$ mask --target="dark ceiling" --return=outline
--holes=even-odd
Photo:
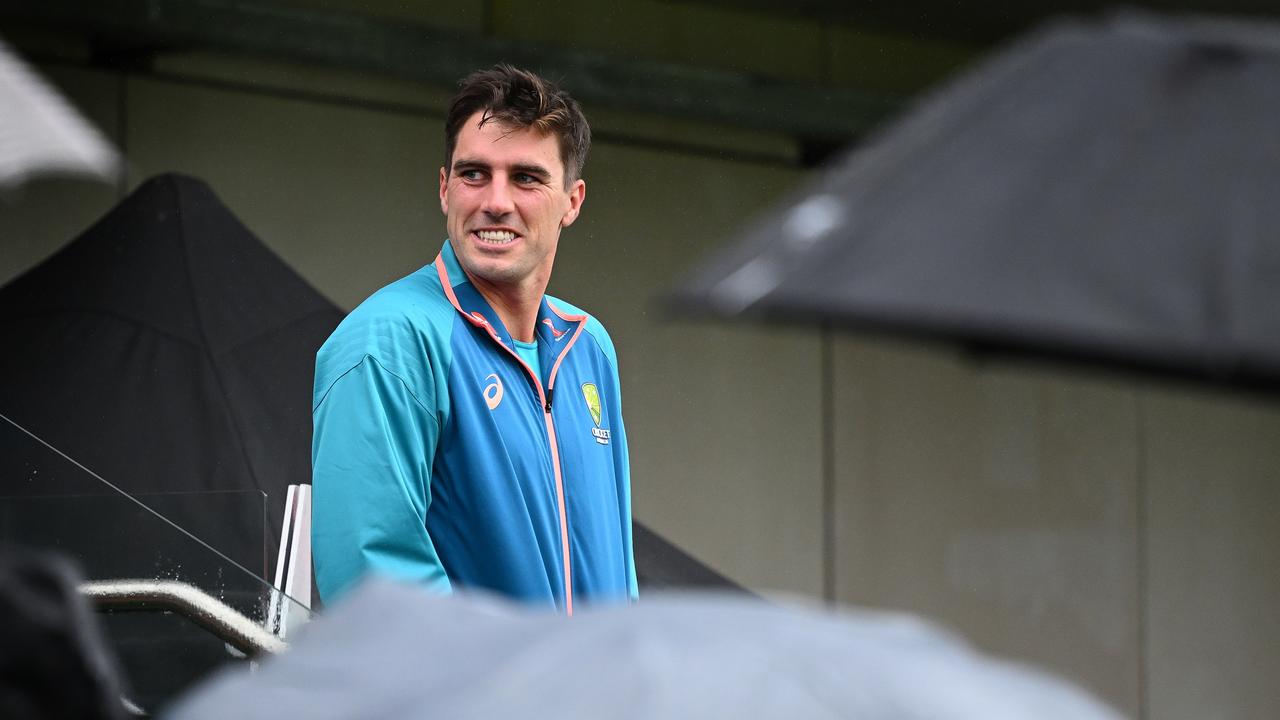
[[[447,86],[474,69],[502,61],[525,65],[559,78],[583,100],[607,106],[784,133],[798,138],[805,147],[835,147],[855,138],[901,106],[906,95],[877,95],[851,88],[767,78],[735,71],[532,45],[508,38],[465,36],[363,15],[263,0],[0,0],[0,30],[24,24],[75,33],[89,40],[96,63],[142,69],[159,53],[204,49],[378,73]],[[1059,0],[1016,2],[1012,0],[897,0],[893,2],[813,0],[669,0],[689,4],[713,5],[780,19],[810,18],[824,23],[930,40],[962,42],[977,51],[1054,15],[1089,15],[1107,11],[1108,3]],[[1257,0],[1149,0],[1132,5],[1167,12],[1204,12],[1280,16],[1280,3]],[[822,113],[796,111],[822,106]]]
[[[1163,13],[1178,14],[1192,13],[1280,18],[1280,2],[1272,0],[1142,0],[1127,2],[1099,2],[1094,0],[895,0],[891,2],[872,0],[786,0],[680,0],[685,3],[721,6],[771,15],[807,18],[820,21],[920,37],[985,44],[1000,41],[1051,17],[1066,15],[1097,15],[1124,8],[1139,8]]]

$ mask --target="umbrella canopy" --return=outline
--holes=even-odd
[[[20,184],[30,176],[52,173],[89,175],[107,181],[115,181],[119,163],[116,153],[101,135],[90,125],[43,80],[29,68],[0,41],[0,134],[0,189]]]
[[[149,505],[170,498],[158,510],[245,567],[264,577],[279,534],[287,485],[310,482],[310,403],[314,353],[343,316],[341,311],[301,279],[231,214],[201,180],[166,174],[146,182],[86,232],[44,262],[0,289],[0,337],[8,351],[0,354],[0,412],[130,494],[155,494]],[[18,451],[0,457],[0,494],[60,494],[65,488],[29,483]],[[70,490],[86,492],[81,482]]]
[[[1273,196],[1280,183],[1280,27],[1255,23],[1124,15],[1101,23],[1059,22],[1032,34],[928,98],[745,232],[741,243],[711,259],[676,292],[677,306],[725,314],[818,320],[957,340],[984,347],[1086,359],[1245,385],[1280,386],[1280,205]]]
[[[231,671],[191,694],[164,716],[178,719],[279,717],[392,719],[432,717],[683,718],[852,718],[876,720],[1118,720],[1118,714],[1072,686],[1022,666],[982,656],[950,636],[909,616],[880,613],[839,614],[714,595],[650,597],[634,607],[589,607],[570,620],[477,597],[439,598],[413,587],[377,582],[364,585],[327,615],[309,624],[290,650],[263,663],[255,672]]]
[[[748,590],[704,564],[639,521],[633,521],[633,545],[638,584],[645,591],[695,588],[752,595]]]

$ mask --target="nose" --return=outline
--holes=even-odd
[[[496,173],[491,182],[487,185],[481,208],[483,212],[494,218],[502,217],[514,211],[513,199],[510,186],[506,178]]]

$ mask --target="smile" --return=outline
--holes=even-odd
[[[474,233],[477,238],[483,243],[493,245],[504,245],[510,243],[516,238],[516,233],[509,231],[481,230]]]

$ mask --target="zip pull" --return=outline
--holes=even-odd
[[[549,414],[552,409],[552,388],[548,387],[545,393],[545,412]]]

